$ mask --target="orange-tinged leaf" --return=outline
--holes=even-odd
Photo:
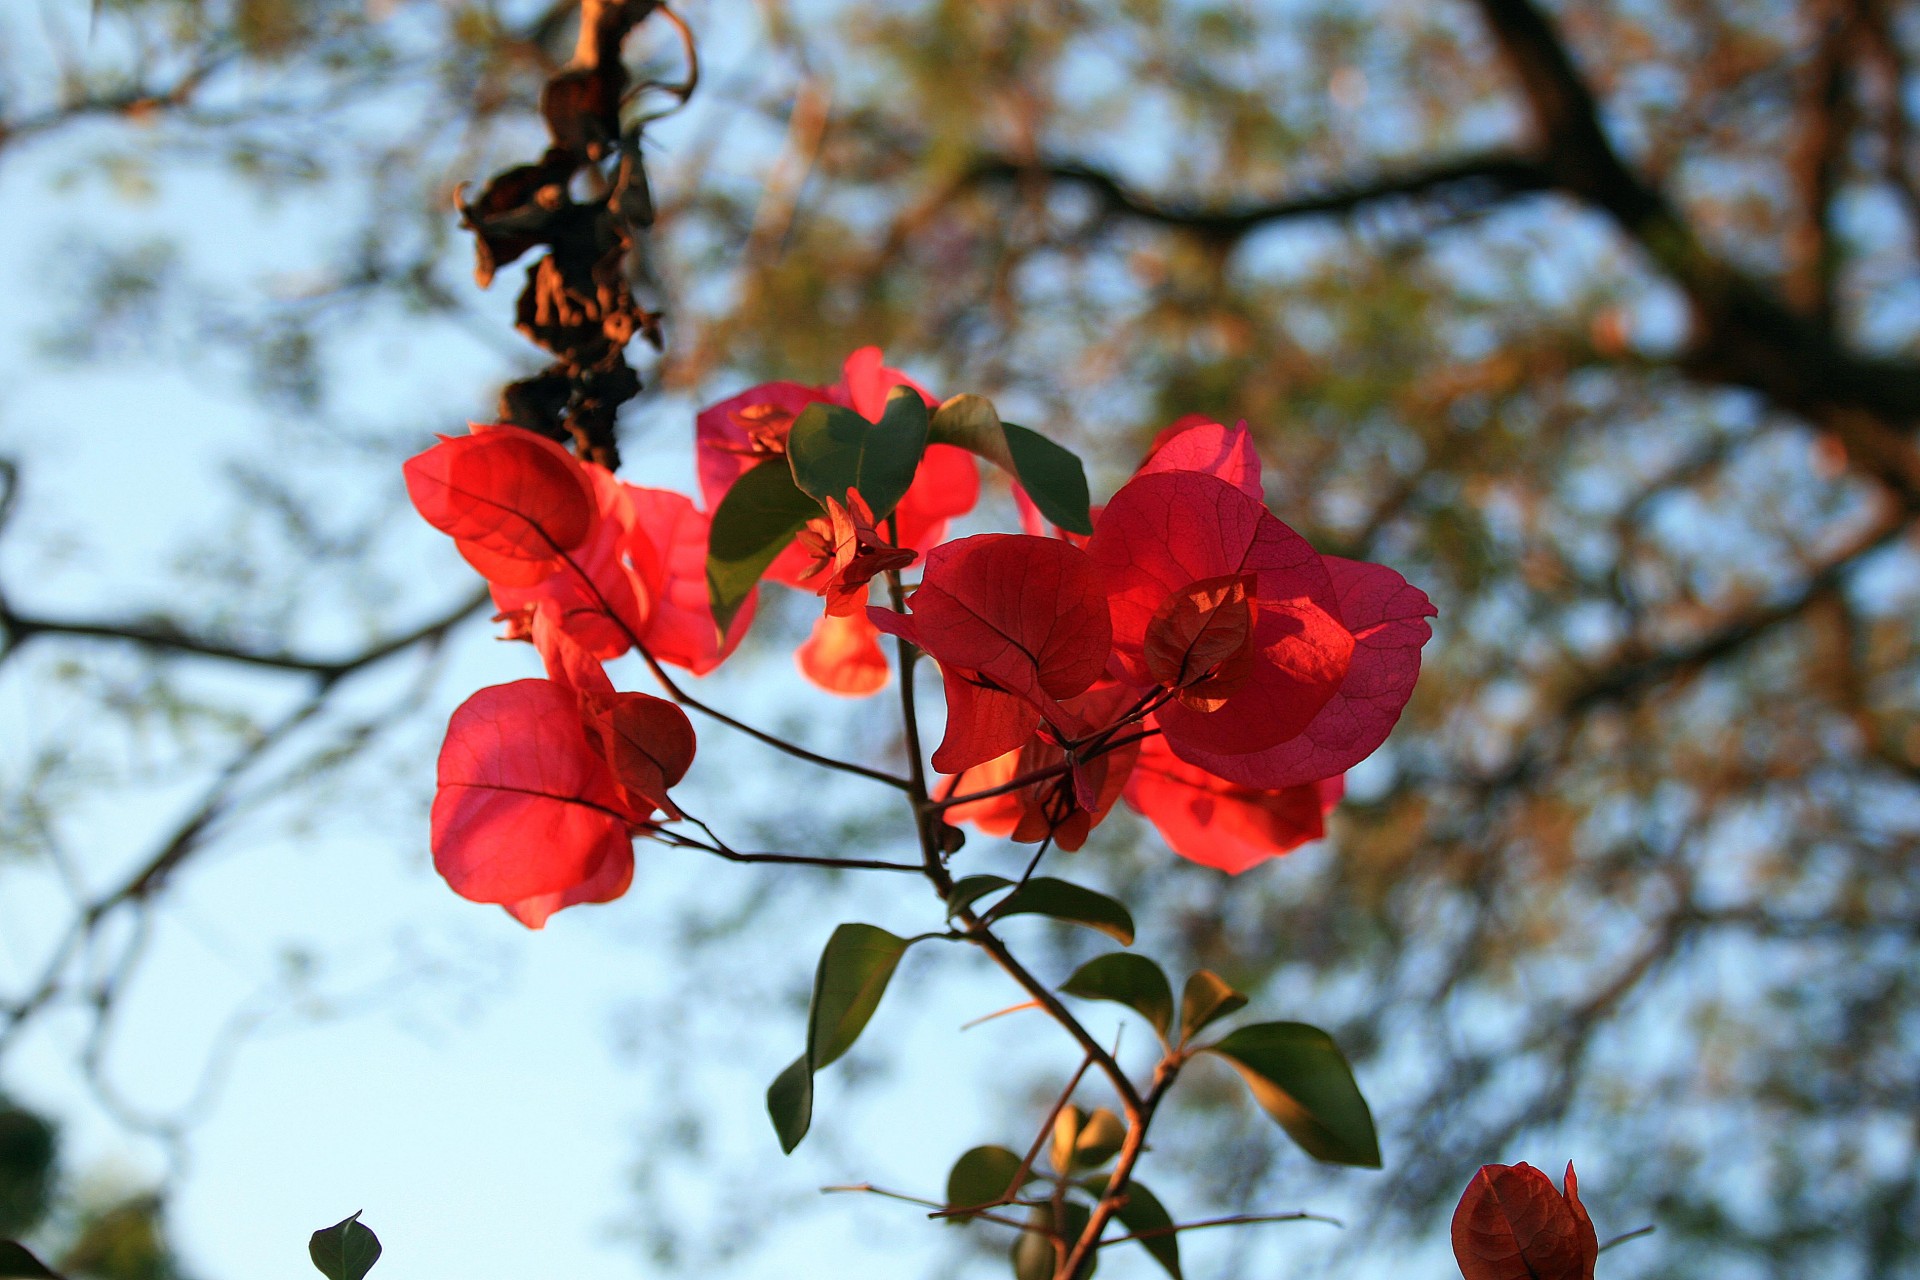
[[[880,633],[863,611],[844,616],[828,613],[817,620],[808,639],[796,651],[796,663],[808,680],[825,691],[848,697],[866,697],[887,686],[891,671],[885,654],[877,640]]]
[[[1142,742],[1137,764],[1126,784],[1126,802],[1151,822],[1175,853],[1197,863],[1236,875],[1324,835],[1324,818],[1344,792],[1340,777],[1273,790],[1258,790],[1235,784],[1177,758],[1161,737]]]
[[[517,427],[494,427],[463,437],[449,437],[405,463],[404,472],[409,495],[418,512],[433,526],[483,552],[511,559],[545,561],[582,546],[595,524],[594,495],[584,468],[554,442]]]
[[[1595,1231],[1578,1197],[1576,1177],[1570,1161],[1565,1175],[1565,1194],[1555,1188],[1546,1174],[1528,1164],[1482,1166],[1466,1189],[1453,1217],[1451,1232],[1456,1259],[1466,1280],[1593,1280],[1598,1247]]]

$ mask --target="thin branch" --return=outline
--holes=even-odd
[[[670,675],[629,623],[615,609],[589,573],[575,561],[569,551],[548,539],[556,554],[572,571],[604,617],[611,621],[646,665],[671,700],[784,753],[828,769],[864,777],[901,790],[912,790],[908,782],[883,771],[819,754],[740,720],[707,704],[687,693]]]
[[[257,649],[196,635],[171,620],[125,621],[91,621],[20,614],[0,598],[0,631],[6,632],[5,647],[0,649],[1,661],[24,643],[39,637],[65,637],[123,643],[167,653],[195,656],[313,676],[327,685],[420,644],[436,642],[489,602],[485,589],[461,599],[456,605],[417,627],[343,658],[325,659],[281,649]]]
[[[1067,774],[1071,766],[1069,762],[1064,761],[1031,770],[1004,783],[959,795],[950,794],[954,787],[950,781],[947,797],[939,800],[929,800],[924,807],[928,812],[935,812],[1016,791]],[[1159,734],[1158,728],[1111,740],[1079,758],[1084,762]]]
[[[0,151],[13,143],[42,135],[86,118],[115,117],[127,120],[141,120],[161,111],[175,110],[188,106],[208,78],[238,55],[236,50],[212,51],[168,85],[137,85],[126,89],[71,98],[43,110],[12,120],[0,120]]]
[[[1653,1234],[1658,1228],[1654,1225],[1650,1224],[1622,1234],[1612,1238],[1599,1246],[1597,1252],[1604,1252],[1626,1242]]]
[[[865,1193],[926,1207],[943,1208],[938,1202],[880,1188],[868,1183],[832,1185],[821,1187],[822,1194],[845,1193]],[[1028,1225],[1023,1222],[989,1212],[974,1212],[973,1217],[1025,1231]]]
[[[1007,1191],[995,1200],[971,1207],[942,1207],[927,1216],[935,1219],[978,1214],[981,1209],[989,1209],[1013,1202],[1056,1125],[1058,1118],[1094,1061],[1090,1055],[1084,1058],[1052,1105],[1036,1136],[1011,1179]]]
[[[977,162],[961,185],[1016,184],[1037,179],[1079,187],[1096,197],[1105,216],[1120,217],[1232,241],[1264,227],[1290,221],[1350,215],[1369,205],[1388,201],[1450,198],[1480,206],[1551,188],[1548,172],[1536,159],[1510,149],[1485,152],[1329,187],[1319,192],[1285,199],[1218,207],[1161,200],[1139,194],[1109,172],[1082,162],[1061,159],[1028,163],[1009,157],[990,157]]]
[[[774,852],[743,852],[734,850],[717,842],[710,843],[662,829],[648,837],[671,847],[692,849],[712,854],[732,862],[795,865],[848,870],[877,870],[918,873],[923,870],[918,863],[903,863],[869,859],[845,859]]]
[[[1215,1227],[1301,1221],[1319,1222],[1338,1227],[1345,1227],[1340,1219],[1305,1211],[1295,1211],[1286,1213],[1239,1215],[1203,1220],[1134,1232],[1102,1241],[1098,1247],[1104,1248],[1127,1242],[1163,1238],[1177,1233]]]

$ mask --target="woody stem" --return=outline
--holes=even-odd
[[[908,781],[866,766],[821,755],[737,719],[692,697],[675,682],[633,629],[618,613],[590,576],[567,552],[555,544],[556,555],[570,568],[597,605],[601,614],[612,622],[642,659],[672,701],[729,727],[786,754],[828,769],[858,775],[901,790],[909,789]]]
[[[1069,1033],[1101,1070],[1122,1100],[1130,1125],[1139,1113],[1141,1095],[1115,1059],[1060,1002],[1057,996],[1014,957],[999,938],[969,909],[953,914],[966,939],[987,952],[1012,979]],[[938,807],[929,799],[912,683],[913,666],[919,651],[903,638],[898,638],[903,724],[909,761],[909,790],[927,878],[944,903],[952,892],[954,882],[941,860],[936,828]],[[886,574],[890,602],[897,612],[905,612],[904,593],[897,570]]]
[[[1066,774],[1070,768],[1070,763],[1063,761],[1027,772],[996,786],[927,802],[925,806],[929,811],[938,812],[947,808],[997,796]],[[1156,735],[1159,730],[1148,730],[1106,742],[1080,757],[1082,763]]]

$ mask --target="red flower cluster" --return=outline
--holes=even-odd
[[[781,488],[780,511],[741,516],[761,533],[761,577],[824,595],[824,613],[797,658],[812,681],[841,695],[872,694],[890,678],[881,631],[912,641],[940,664],[947,719],[932,765],[950,777],[947,816],[993,833],[1075,848],[1123,796],[1186,858],[1235,873],[1318,836],[1346,771],[1382,743],[1413,689],[1432,606],[1388,568],[1322,556],[1266,510],[1248,432],[1189,417],[1164,432],[1138,473],[1092,518],[1092,536],[1041,536],[1041,518],[1016,485],[1029,533],[946,538],[948,522],[976,505],[979,464],[954,439],[1014,470],[1050,446],[972,403],[939,421],[942,442],[925,443],[929,418],[887,414],[889,392],[903,387],[933,399],[868,347],[849,357],[839,385],[763,384],[698,414],[697,455],[705,512],[677,493],[628,485],[538,435],[509,426],[479,426],[408,461],[405,476],[414,505],[488,581],[510,637],[534,643],[549,675],[480,691],[454,714],[442,753],[432,832],[436,866],[461,895],[504,906],[535,928],[561,906],[616,897],[632,877],[631,837],[680,816],[667,794],[694,757],[692,727],[671,702],[614,691],[600,664],[629,650],[703,675],[728,657],[752,621],[752,568],[731,581],[731,625],[719,633],[709,530],[736,482],[786,451],[797,420],[814,403],[839,407],[794,439],[793,482],[760,470]],[[921,563],[908,613],[866,606],[870,580]],[[1086,528],[1084,484],[1075,511],[1053,490],[1051,511]]]
[[[850,408],[871,422],[879,423],[892,387],[909,386],[931,407],[938,401],[915,380],[885,365],[879,347],[855,350],[844,362],[841,381],[826,388],[782,381],[758,385],[700,412],[695,423],[699,481],[708,507],[716,510],[730,488],[746,472],[769,458],[784,456],[792,423],[809,405],[820,403]],[[978,463],[962,449],[938,443],[927,448],[908,491],[895,512],[898,548],[924,553],[944,541],[949,520],[971,511],[979,499]],[[802,674],[819,687],[850,698],[870,695],[885,687],[890,673],[873,627],[860,608],[829,608],[795,655]],[[838,576],[815,579],[816,549],[803,534],[774,561],[765,576],[786,585],[829,593]]]
[[[908,616],[870,608],[876,624],[919,645],[941,664],[948,702],[948,728],[932,763],[959,776],[951,792],[962,797],[1031,777],[1028,785],[953,806],[949,816],[1016,839],[1052,838],[1071,850],[1122,794],[1184,857],[1235,873],[1323,834],[1323,815],[1340,796],[1342,774],[1381,745],[1411,694],[1433,609],[1424,594],[1384,567],[1322,556],[1263,507],[1257,458],[1247,431],[1189,417],[1165,432],[1142,468],[1099,513],[1084,550],[1067,540],[1027,535],[984,535],[952,542],[931,552]]]

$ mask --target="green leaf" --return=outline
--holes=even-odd
[[[874,1012],[909,942],[874,926],[850,923],[837,926],[820,957],[811,998],[806,1052],[778,1076],[767,1092],[767,1106],[784,1151],[790,1154],[809,1131],[812,1111],[812,1074],[837,1060],[854,1044]]]
[[[1167,1039],[1173,1011],[1171,989],[1166,975],[1155,962],[1143,956],[1121,952],[1097,957],[1078,968],[1060,988],[1063,993],[1085,999],[1113,1001],[1134,1009],[1152,1024],[1163,1041]]]
[[[1052,1280],[1057,1256],[1048,1233],[1054,1221],[1051,1206],[1037,1206],[1029,1213],[1028,1226],[1016,1239],[1012,1249],[1013,1270],[1016,1280]],[[1069,1200],[1062,1207],[1060,1231],[1070,1246],[1084,1231],[1090,1219],[1090,1211],[1086,1205]],[[1098,1267],[1098,1252],[1090,1258],[1082,1276],[1089,1279]]]
[[[62,1280],[59,1276],[22,1245],[13,1240],[0,1240],[0,1280]]]
[[[767,1107],[784,1154],[790,1154],[798,1146],[810,1127],[813,1100],[812,1071],[804,1053],[778,1075],[767,1090]]]
[[[946,1204],[949,1209],[1002,1203],[1019,1189],[1015,1184],[1016,1177],[1021,1179],[1021,1187],[1034,1180],[1030,1172],[1022,1176],[1020,1156],[1006,1148],[994,1145],[974,1147],[962,1155],[950,1171],[947,1186]],[[971,1215],[957,1215],[947,1220],[954,1223],[972,1221]]]
[[[1031,880],[997,904],[990,914],[995,920],[1014,915],[1036,914],[1098,930],[1126,945],[1131,945],[1135,935],[1134,921],[1124,905],[1106,895],[1059,879],[1040,877]]]
[[[786,444],[791,473],[797,487],[823,504],[830,497],[844,504],[849,490],[857,490],[868,504],[877,523],[893,512],[911,484],[927,443],[929,420],[924,401],[911,388],[895,387],[889,395],[881,421],[876,425],[850,409],[822,403],[811,404],[794,422]]]
[[[1012,885],[1013,881],[998,875],[983,874],[964,877],[955,883],[947,898],[946,911],[949,919],[970,907],[982,897]]]
[[[862,924],[843,924],[837,927],[823,952],[816,975],[810,1019],[807,1057],[816,1071],[832,1063],[851,1048],[875,1010],[898,963],[910,943],[877,927]]]
[[[1169,1212],[1153,1193],[1138,1180],[1129,1180],[1126,1189],[1126,1201],[1115,1215],[1130,1234],[1158,1231],[1165,1233],[1136,1240],[1175,1280],[1183,1280],[1179,1258],[1178,1235],[1170,1229],[1175,1225]],[[1082,1180],[1081,1185],[1098,1198],[1104,1198],[1109,1179],[1103,1175]]]
[[[1244,1007],[1248,1002],[1247,997],[1232,988],[1217,975],[1207,970],[1199,970],[1189,978],[1183,991],[1181,1006],[1181,1042],[1185,1043],[1206,1026]]]
[[[1091,534],[1090,496],[1082,462],[1069,450],[1024,427],[1002,422],[990,401],[975,395],[960,395],[942,404],[930,422],[929,441],[962,447],[994,463],[1017,479],[1042,514],[1055,525],[1076,533]]]
[[[741,475],[726,493],[715,512],[710,529],[707,562],[707,578],[713,617],[723,635],[770,564],[809,520],[821,515],[821,505],[795,485],[791,468],[782,457],[763,462]]]
[[[381,1255],[382,1247],[374,1232],[358,1221],[360,1214],[356,1213],[332,1226],[312,1233],[309,1243],[309,1253],[314,1266],[330,1280],[363,1280]]]
[[[1280,1022],[1242,1027],[1206,1049],[1227,1058],[1246,1080],[1256,1100],[1308,1154],[1327,1162],[1377,1168],[1382,1164],[1373,1120],[1343,1055],[1327,1033],[1304,1023]]]

